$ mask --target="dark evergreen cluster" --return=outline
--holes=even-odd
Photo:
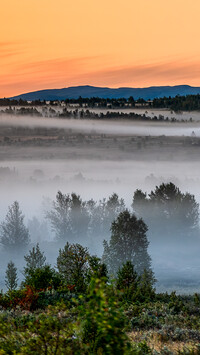
[[[173,98],[171,97],[155,98],[153,101],[153,107],[158,108],[168,108],[174,111],[189,111],[200,110],[200,94],[196,94],[198,95],[193,95],[181,96],[177,95],[177,96]]]
[[[5,98],[1,98],[0,101],[0,106],[40,106],[44,104],[45,104],[45,102],[40,100],[37,100],[31,101],[31,103],[25,100],[19,99],[20,100]]]

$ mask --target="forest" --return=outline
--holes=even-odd
[[[5,218],[1,223],[0,239],[3,250],[9,260],[5,274],[5,282],[6,290],[0,294],[0,354],[152,354],[199,354],[200,330],[199,326],[200,306],[200,294],[188,295],[178,295],[174,292],[168,293],[157,293],[156,288],[156,280],[149,251],[149,240],[162,248],[170,245],[171,249],[176,249],[178,244],[185,244],[186,250],[192,243],[198,251],[200,244],[199,213],[199,205],[192,194],[183,192],[172,183],[163,183],[147,194],[138,188],[134,193],[131,209],[127,208],[124,201],[114,192],[108,199],[104,198],[97,203],[93,200],[83,201],[78,194],[64,194],[59,190],[51,206],[46,212],[46,217],[49,221],[55,236],[54,251],[57,255],[55,266],[46,261],[47,244],[44,252],[38,243],[31,243],[29,230],[24,223],[24,217],[17,200],[9,207]],[[91,253],[93,243],[103,243],[103,253],[101,257]],[[19,281],[19,271],[14,263],[20,255],[24,255],[24,265],[21,271],[23,278]],[[85,240],[91,240],[91,247],[84,246]]]

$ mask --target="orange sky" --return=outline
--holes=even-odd
[[[77,85],[90,85],[116,87],[124,86],[139,87],[158,85],[165,85],[188,84],[200,87],[200,28],[199,24],[200,0],[100,0],[79,0],[75,1],[63,0],[7,0],[1,2],[0,63],[0,97],[6,97],[30,91],[49,88],[58,88]]]

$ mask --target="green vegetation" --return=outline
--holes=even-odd
[[[62,278],[63,282],[66,286],[71,288],[78,292],[85,292],[87,285],[87,277],[89,270],[89,254],[87,249],[78,244],[71,244],[67,243],[63,250],[59,249],[59,255],[57,259],[57,267]]]
[[[193,296],[177,296],[175,292],[169,294],[156,294],[154,287],[155,281],[151,268],[137,274],[131,261],[122,264],[113,280],[108,278],[105,266],[99,258],[90,255],[87,249],[78,244],[68,244],[58,252],[58,272],[45,263],[45,257],[37,245],[25,256],[26,264],[24,271],[25,279],[18,290],[15,285],[6,293],[0,293],[0,354],[103,354],[140,354],[199,354],[200,330],[200,297],[197,293]]]

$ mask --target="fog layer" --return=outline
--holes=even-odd
[[[125,121],[121,122],[112,120],[111,121],[101,120],[99,117],[99,120],[74,119],[70,119],[39,117],[41,118],[26,116],[0,115],[0,126],[8,126],[32,128],[36,128],[40,127],[45,128],[52,128],[69,130],[73,130],[76,132],[92,133],[118,135],[123,135],[160,136],[164,135],[169,136],[190,136],[194,131],[196,136],[200,136],[200,122],[177,123],[167,122],[157,123],[159,122],[135,122]]]
[[[0,190],[1,195],[0,206],[0,223],[4,220],[9,206],[17,199],[25,216],[25,223],[30,228],[32,243],[41,242],[41,247],[46,248],[48,261],[54,264],[57,256],[57,247],[50,248],[46,243],[55,243],[55,235],[49,222],[45,217],[45,211],[51,208],[51,204],[59,190],[66,194],[74,192],[80,195],[84,201],[92,199],[97,202],[103,198],[107,198],[115,192],[124,200],[127,208],[131,209],[134,190],[141,189],[149,194],[158,184],[171,181],[179,187],[182,192],[188,192],[195,195],[196,200],[200,203],[200,164],[199,160],[200,146],[199,136],[200,132],[200,123],[169,123],[102,121],[97,121],[28,117],[0,115]],[[190,286],[198,289],[198,275],[200,266],[198,257],[199,246],[193,245],[189,248],[178,241],[172,246],[164,247],[153,240],[149,232],[150,243],[149,248],[152,258],[152,264],[158,280],[159,287],[174,287],[178,289],[177,280],[183,283],[189,280],[193,282]],[[80,243],[91,248],[93,252],[101,256],[103,250],[102,241],[110,236],[103,235],[91,244],[84,235]],[[7,254],[2,261],[2,279],[8,258]],[[17,261],[19,265],[23,265],[23,255]],[[155,239],[159,241],[159,235]]]

